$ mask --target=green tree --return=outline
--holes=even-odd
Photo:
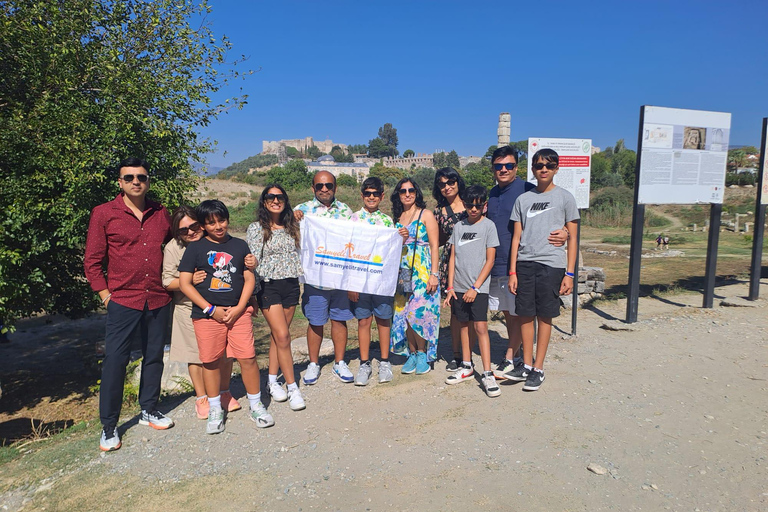
[[[439,169],[447,166],[447,158],[445,152],[443,152],[433,154],[433,164],[435,169]]]
[[[358,185],[358,181],[353,176],[346,174],[341,174],[337,179],[337,186],[355,187],[359,186]]]
[[[311,146],[305,150],[305,154],[307,158],[316,159],[325,154],[315,145]]]
[[[460,162],[458,154],[455,150],[451,150],[446,156],[446,162],[447,166],[451,167],[457,170],[460,169]]]
[[[399,153],[397,148],[398,142],[397,129],[393,128],[392,123],[385,123],[378,131],[378,138],[382,140],[388,149],[388,154],[385,156],[396,157]]]
[[[596,189],[605,186],[604,183],[605,177],[611,173],[611,163],[607,156],[603,153],[597,153],[592,155],[590,176],[591,186]]]
[[[390,156],[390,148],[386,144],[381,138],[374,138],[369,141],[368,152],[368,156],[372,158],[382,158]]]
[[[384,166],[381,162],[378,162],[370,169],[369,176],[380,178],[387,186],[392,187],[407,174],[404,171],[398,168]]]
[[[283,167],[276,166],[266,172],[266,181],[269,183],[277,183],[288,189],[299,189],[311,186],[312,182],[312,175],[309,174],[306,163],[301,159],[295,159],[287,162]]]
[[[364,154],[368,153],[368,146],[367,146],[363,144],[354,144],[349,146],[348,147],[348,152],[351,154]]]
[[[225,61],[230,42],[215,36],[205,18],[210,8],[205,0],[159,0],[151,2],[116,2],[105,0],[38,0],[0,3],[0,180],[3,184],[0,207],[4,214],[0,226],[0,322],[10,325],[15,319],[41,311],[79,315],[100,305],[83,278],[83,250],[91,208],[117,195],[115,163],[127,156],[139,156],[151,163],[152,196],[173,209],[195,185],[191,162],[204,162],[203,155],[211,151],[213,143],[198,136],[198,131],[227,109],[243,107],[245,96],[218,103],[211,100],[228,81],[242,76]]]
[[[431,192],[433,185],[436,171],[433,168],[419,167],[411,170],[409,173],[421,188],[424,194],[429,195]]]
[[[485,187],[489,190],[495,185],[495,180],[488,161],[483,159],[479,162],[470,163],[463,169],[461,173],[464,180],[467,185],[481,185]]]
[[[402,156],[405,158],[409,158],[414,156],[415,154],[414,150],[408,149],[404,151]]]

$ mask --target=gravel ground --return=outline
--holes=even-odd
[[[100,455],[94,437],[91,452],[81,454],[69,468],[35,484],[21,483],[0,498],[2,510],[210,510],[454,510],[472,508],[547,510],[768,510],[767,452],[768,322],[764,300],[747,307],[699,308],[701,296],[693,294],[641,299],[640,320],[630,332],[603,329],[604,322],[624,318],[625,302],[601,303],[580,313],[577,337],[570,337],[570,313],[560,316],[547,359],[546,380],[539,392],[524,393],[520,384],[503,383],[500,398],[487,399],[476,380],[448,387],[442,360],[427,376],[401,375],[397,366],[394,382],[358,387],[337,381],[326,364],[317,385],[302,387],[308,409],[293,413],[284,402],[268,404],[277,426],[260,431],[242,411],[230,414],[225,434],[206,437],[204,422],[196,419],[192,397],[169,410],[177,426],[164,432],[138,426],[134,417],[123,428],[123,449]],[[494,361],[504,351],[503,324],[492,322]],[[745,283],[717,289],[720,296],[745,296]]]

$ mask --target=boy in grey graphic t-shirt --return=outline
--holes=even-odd
[[[520,317],[524,359],[524,365],[503,375],[511,381],[526,381],[523,390],[536,391],[544,381],[543,366],[550,337],[553,317],[559,316],[560,296],[572,292],[577,248],[573,243],[568,243],[567,250],[549,244],[547,238],[552,231],[565,225],[569,233],[575,233],[579,216],[575,200],[571,193],[555,185],[553,179],[559,168],[559,155],[553,150],[547,148],[537,151],[531,160],[538,187],[519,196],[512,210],[511,219],[515,223],[510,255],[509,290],[516,295],[516,314]],[[534,321],[538,317],[536,367],[533,366]]]
[[[472,367],[469,334],[469,323],[472,322],[477,335],[484,372],[482,379],[483,388],[489,397],[495,397],[501,394],[490,366],[490,342],[487,324],[489,278],[495,259],[495,252],[499,244],[498,234],[494,223],[484,217],[482,212],[487,200],[487,190],[481,186],[472,186],[467,188],[460,194],[467,212],[467,218],[455,225],[450,241],[452,248],[449,262],[447,288],[446,307],[450,304],[453,316],[459,321],[462,351],[462,366],[445,380],[447,384],[454,384],[474,378],[474,371]]]

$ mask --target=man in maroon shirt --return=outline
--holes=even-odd
[[[170,238],[170,218],[166,209],[158,203],[145,199],[149,186],[149,166],[142,159],[130,158],[121,162],[118,169],[120,193],[116,198],[93,209],[90,220],[85,251],[85,274],[93,290],[98,293],[107,310],[105,345],[100,392],[100,417],[103,427],[100,444],[101,451],[119,450],[121,443],[117,428],[122,402],[124,380],[130,353],[130,341],[135,328],[140,327],[143,356],[139,394],[139,402],[142,410],[139,423],[158,429],[168,429],[174,422],[156,409],[160,392],[166,329],[168,324],[171,298],[163,287],[161,278],[163,254],[162,247]]]

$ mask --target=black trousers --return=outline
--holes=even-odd
[[[140,331],[142,355],[141,375],[139,393],[139,402],[142,410],[152,411],[155,407],[160,395],[163,366],[163,354],[171,305],[169,304],[160,308],[149,310],[146,302],[143,310],[135,310],[110,301],[107,306],[107,315],[105,345],[105,356],[102,363],[102,374],[99,406],[102,425],[109,427],[117,426],[122,404],[125,375],[130,356],[132,334],[138,325]]]

